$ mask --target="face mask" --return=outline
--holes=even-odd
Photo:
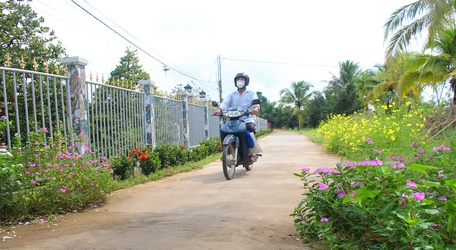
[[[244,88],[245,86],[245,81],[237,81],[236,84],[237,87],[240,88]]]

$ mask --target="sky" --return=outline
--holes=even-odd
[[[312,90],[323,90],[333,75],[339,76],[339,63],[348,60],[358,63],[362,69],[368,69],[383,63],[387,44],[384,38],[384,25],[395,10],[416,0],[328,0],[324,1],[308,0],[284,0],[280,1],[240,0],[221,1],[217,0],[135,0],[123,1],[101,0],[33,0],[30,4],[37,13],[45,19],[45,25],[53,29],[67,51],[68,56],[78,56],[87,59],[86,74],[107,78],[119,63],[129,45],[132,49],[138,48],[139,62],[160,90],[170,91],[178,84],[184,86],[189,84],[195,89],[205,91],[212,100],[219,100],[217,56],[221,57],[222,97],[235,89],[233,78],[239,71],[250,75],[249,89],[260,92],[272,102],[280,99],[279,90],[291,87],[291,82],[306,81],[313,85]],[[165,72],[164,65],[171,69]],[[91,15],[77,5],[87,10]]]

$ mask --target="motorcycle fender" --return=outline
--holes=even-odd
[[[239,140],[238,136],[237,136],[233,134],[229,134],[227,135],[226,135],[223,141],[223,145],[228,145],[234,142],[235,142],[236,147],[239,147]]]

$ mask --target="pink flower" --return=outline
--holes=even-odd
[[[370,138],[366,138],[365,141],[369,144],[373,144],[373,140]]]
[[[36,165],[36,164],[29,162],[28,161],[28,165],[31,167],[35,167]]]
[[[415,182],[408,180],[406,180],[406,185],[410,187],[411,188],[417,188],[417,186]]]
[[[337,194],[337,197],[345,197],[346,195],[345,191],[341,188],[340,188]]]
[[[419,146],[419,143],[418,142],[414,142],[410,144],[411,147],[415,147]]]
[[[310,171],[310,168],[302,168],[301,171],[306,173]]]
[[[30,181],[32,182],[29,182],[33,185],[37,183],[36,182],[33,178],[33,180]]]
[[[439,173],[438,177],[439,176],[440,177],[444,177],[445,175],[443,173]]]
[[[441,145],[436,147],[435,148],[434,146],[433,151],[436,152],[440,150],[444,151],[448,151],[452,150],[450,148],[445,146],[446,145]]]
[[[39,220],[41,223],[45,223],[46,221],[46,220],[42,218]]]
[[[447,198],[445,197],[440,197],[439,200],[443,201],[447,201]]]
[[[323,222],[328,222],[328,218],[324,217],[323,218],[322,217],[320,221]]]
[[[330,169],[326,168],[318,168],[315,172],[315,174],[320,173],[329,173],[332,171]]]
[[[390,167],[394,169],[399,168],[401,169],[404,168],[405,164],[402,163],[398,161],[399,162],[397,162],[390,164]]]
[[[425,198],[425,194],[422,192],[414,192],[416,193],[412,193],[412,194],[416,200],[421,201]]]
[[[40,143],[38,141],[34,141],[34,145],[38,145]]]
[[[325,190],[329,188],[329,186],[325,184],[321,183],[318,184],[320,190]]]
[[[63,193],[67,192],[66,191],[66,188],[68,187],[64,186],[59,190]]]

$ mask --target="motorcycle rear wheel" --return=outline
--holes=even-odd
[[[228,180],[232,179],[235,173],[236,166],[235,157],[235,149],[232,143],[227,145],[223,145],[222,163],[224,176]]]

